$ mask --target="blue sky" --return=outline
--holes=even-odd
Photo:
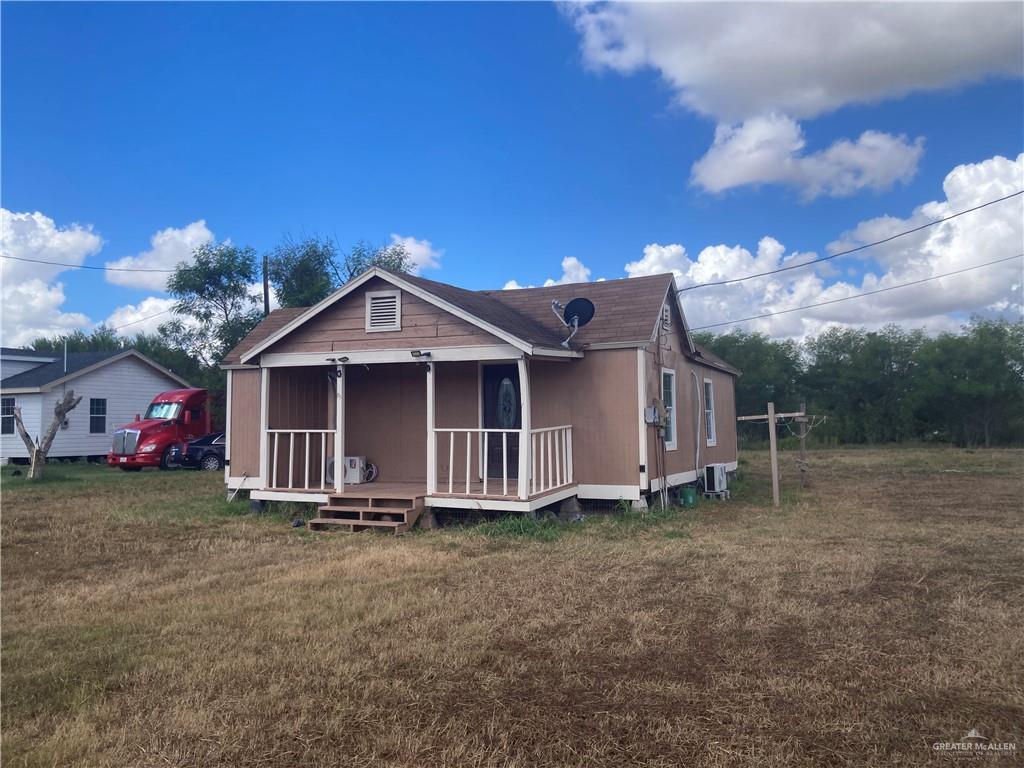
[[[821,255],[845,233],[849,242],[893,223],[882,215],[916,223],[931,214],[915,210],[931,200],[952,210],[974,197],[947,198],[944,181],[959,165],[973,169],[978,202],[1000,189],[1020,188],[1024,104],[1018,42],[991,38],[993,28],[1008,27],[1020,38],[1020,6],[995,6],[961,18],[992,16],[936,54],[924,30],[921,42],[935,62],[922,74],[910,52],[892,54],[893,94],[869,70],[853,85],[839,68],[810,85],[836,95],[810,104],[793,97],[785,70],[734,106],[719,94],[737,85],[692,71],[696,57],[713,67],[715,53],[695,51],[687,36],[700,20],[596,16],[604,11],[539,4],[4,4],[2,8],[2,207],[11,214],[41,213],[40,237],[85,230],[102,239],[68,246],[67,259],[97,265],[147,253],[154,234],[172,228],[164,258],[173,252],[176,232],[202,220],[211,236],[267,251],[286,234],[334,236],[343,248],[358,240],[407,238],[440,267],[422,270],[429,277],[477,289],[560,279],[567,256],[569,277],[614,278],[667,266],[677,271],[681,285],[810,252]],[[4,297],[4,342],[23,343],[33,331],[54,332],[141,316],[167,299],[151,285],[112,284],[101,272],[11,269],[5,259],[5,289],[27,288]],[[690,321],[715,322],[749,314],[751,301],[772,309],[919,274],[926,262],[958,267],[968,263],[919,238],[914,249],[836,263],[838,269],[800,270],[810,282],[760,283],[694,303]],[[1015,287],[905,313],[899,300],[881,307],[883,318],[936,329],[951,327],[970,311],[1018,313],[1020,280]],[[776,335],[803,335],[835,322],[872,323],[874,311],[866,316],[826,315],[759,328]],[[7,223],[4,248],[10,253],[62,253],[31,235]],[[1019,204],[1005,209],[1011,231],[981,255],[999,258],[1020,244]],[[731,127],[737,138],[700,167],[713,148],[717,126]],[[790,42],[794,48],[820,34],[813,18]],[[592,30],[594,20],[617,25],[611,43]],[[866,130],[887,137],[881,147],[856,144]],[[624,62],[619,54],[635,41],[649,51]],[[742,139],[749,134],[771,157],[755,157]],[[796,151],[774,149],[795,133],[804,138]],[[968,233],[949,230],[943,239],[969,238],[958,249],[973,252]],[[745,84],[773,67],[773,53],[765,58]],[[762,243],[767,235],[784,247],[779,253]],[[766,40],[785,59],[786,45]],[[856,145],[823,154],[843,140]],[[785,9],[762,5],[761,16]],[[883,21],[902,31],[900,18]]]

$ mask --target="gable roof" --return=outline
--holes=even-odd
[[[281,329],[308,309],[306,306],[297,308],[282,308],[276,309],[266,316],[237,344],[230,350],[221,362],[221,366],[240,366],[243,352],[251,349]]]
[[[68,352],[66,370],[63,354],[57,359],[23,372],[12,375],[0,380],[0,390],[42,391],[58,383],[67,381],[127,357],[133,357],[150,366],[182,385],[188,387],[188,383],[179,376],[132,348],[127,350],[96,352]]]
[[[413,292],[421,298],[455,314],[532,354],[568,354],[560,345],[569,333],[552,311],[550,302],[557,300],[564,304],[578,296],[590,298],[598,308],[593,321],[579,330],[571,343],[575,350],[604,346],[646,345],[653,337],[663,302],[675,293],[672,274],[512,290],[470,290],[412,275],[396,273],[373,267],[313,307],[277,310],[269,315],[225,357],[221,365],[234,366],[244,363],[375,276]],[[687,344],[692,346],[684,316],[684,336]]]

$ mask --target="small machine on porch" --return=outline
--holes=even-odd
[[[352,485],[373,482],[377,477],[379,472],[376,465],[366,460],[365,456],[345,456],[343,466],[343,480],[346,485]],[[334,456],[328,456],[326,460],[326,482],[334,484]]]

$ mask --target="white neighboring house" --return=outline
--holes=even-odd
[[[69,388],[83,398],[58,431],[48,455],[54,458],[106,455],[110,450],[113,430],[134,420],[135,414],[144,413],[155,395],[164,391],[191,386],[180,377],[134,349],[116,352],[71,352],[66,357],[61,353],[41,353],[28,350],[0,348],[0,463],[28,458],[29,454],[15,427],[13,413],[15,407],[19,407],[27,431],[33,439],[38,439],[51,423],[55,405]]]

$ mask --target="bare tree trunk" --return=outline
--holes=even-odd
[[[57,431],[69,412],[77,406],[83,397],[75,397],[73,390],[68,390],[62,399],[54,405],[54,418],[40,442],[34,443],[25,428],[21,415],[21,410],[18,406],[14,410],[14,419],[17,431],[27,448],[31,463],[30,469],[27,480],[41,479],[47,455]]]

